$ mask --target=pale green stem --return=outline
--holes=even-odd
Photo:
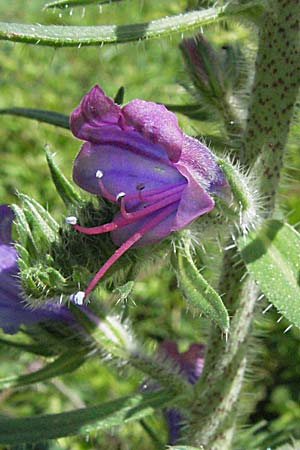
[[[271,9],[264,14],[261,22],[255,79],[253,86],[247,126],[241,158],[242,162],[250,167],[254,164],[259,183],[259,188],[264,204],[264,217],[271,217],[282,165],[284,148],[288,135],[290,121],[299,86],[299,26],[300,2],[292,0],[277,0],[272,2]],[[191,407],[191,416],[189,444],[202,445],[208,450],[229,450],[232,446],[238,409],[238,404],[247,362],[247,353],[257,293],[257,289],[251,279],[243,277],[245,269],[242,263],[236,268],[237,260],[233,251],[225,253],[222,275],[219,286],[219,293],[225,293],[223,300],[232,315],[231,331],[227,341],[216,328],[212,328],[210,339],[208,345],[204,372],[196,388],[196,400]]]

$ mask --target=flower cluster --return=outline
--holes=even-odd
[[[89,192],[103,197],[114,203],[119,205],[120,211],[110,223],[90,228],[83,227],[78,224],[76,217],[68,217],[67,222],[80,232],[91,234],[110,232],[113,242],[119,247],[94,277],[85,292],[77,292],[77,301],[81,303],[114,262],[130,247],[158,242],[172,232],[181,229],[203,214],[209,212],[214,206],[213,195],[227,195],[228,185],[223,173],[209,149],[197,140],[185,135],[179,127],[176,116],[162,105],[137,99],[131,101],[121,108],[96,85],[85,95],[80,104],[71,115],[70,126],[74,135],[85,142],[75,160],[73,171],[73,179],[80,187]]]
[[[12,223],[14,216],[13,212],[8,205],[0,205],[0,326],[5,333],[13,334],[18,331],[20,325],[31,325],[35,323],[52,320],[56,320],[68,322],[73,322],[72,315],[65,306],[61,305],[55,300],[47,302],[44,306],[33,310],[27,305],[18,279],[19,269],[17,261],[18,257],[17,251],[12,241],[11,234]]]

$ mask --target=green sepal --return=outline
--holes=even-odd
[[[40,249],[44,248],[44,240],[47,244],[50,242],[54,242],[56,239],[59,226],[57,222],[53,218],[46,209],[41,206],[38,202],[24,194],[20,193],[19,192],[18,196],[22,202],[24,207],[24,213],[31,227],[35,242],[38,243],[38,248]]]
[[[117,297],[117,302],[122,302],[128,298],[134,287],[135,282],[133,281],[129,281],[123,285],[116,287],[113,291],[113,295],[114,293]]]
[[[252,177],[245,174],[226,159],[217,158],[217,162],[222,170],[229,185],[232,196],[231,202],[226,204],[220,197],[217,201],[222,203],[222,208],[229,219],[234,219],[236,224],[245,232],[256,224],[259,218],[258,211],[259,207],[257,199],[256,187]]]
[[[12,207],[15,217],[14,223],[17,233],[18,237],[19,245],[20,246],[24,247],[24,256],[25,254],[25,250],[27,250],[26,259],[29,257],[27,255],[36,256],[37,252],[37,248],[30,228],[28,222],[24,213],[22,209],[13,203]]]
[[[54,260],[50,253],[52,246],[57,243],[59,236],[59,226],[49,213],[36,201],[23,194],[18,194],[22,204],[22,210],[19,206],[13,205],[13,209],[15,214],[15,225],[18,237],[16,245],[18,252],[18,262],[20,269],[20,276],[23,289],[28,298],[28,302],[34,307],[40,306],[42,301],[46,301],[46,299],[60,295],[63,291],[67,283],[66,279],[54,265]]]
[[[13,115],[35,120],[57,126],[62,128],[69,129],[69,116],[64,114],[53,111],[39,109],[33,108],[12,107],[10,108],[0,109],[0,114],[4,114]]]
[[[250,233],[246,236],[240,238],[238,244],[240,252],[249,272],[267,298],[279,311],[284,316],[293,324],[300,328],[300,235],[294,228],[289,225],[276,220],[267,220],[258,230]]]
[[[183,40],[180,46],[189,73],[194,85],[198,92],[202,95],[209,101],[213,102],[221,100],[225,97],[225,89],[223,77],[217,55],[216,53],[209,43],[203,36],[203,34],[198,34],[192,39],[195,46],[191,55],[189,51],[189,44],[191,43],[190,39],[186,40]]]
[[[35,442],[75,435],[85,435],[90,432],[104,430],[116,426],[120,426],[130,422],[135,421],[155,413],[155,409],[165,407],[173,398],[173,394],[164,390],[160,390],[156,392],[138,393],[119,398],[119,399],[97,405],[58,414],[43,415],[25,418],[11,418],[0,415],[0,444],[5,445],[11,445]]]
[[[80,202],[81,201],[81,197],[73,187],[73,186],[66,178],[54,161],[53,155],[52,155],[48,146],[45,146],[45,152],[48,165],[51,175],[54,184],[59,195],[66,206],[69,207]]]
[[[122,105],[124,101],[125,89],[122,85],[118,90],[114,98],[114,102],[119,105]]]
[[[176,274],[179,286],[185,299],[195,312],[202,314],[219,326],[224,333],[228,333],[229,329],[229,316],[220,296],[205,279],[195,265],[190,252],[189,243],[185,242],[181,246],[177,247],[172,259]]]

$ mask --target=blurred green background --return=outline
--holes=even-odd
[[[125,102],[137,97],[162,103],[185,104],[192,100],[183,86],[189,83],[178,46],[182,36],[177,35],[166,39],[112,46],[58,49],[0,41],[0,108],[15,106],[43,108],[69,114],[93,84],[98,83],[108,95],[114,96],[120,86],[125,86]],[[246,424],[261,423],[264,439],[257,448],[265,449],[274,442],[293,435],[300,438],[300,357],[300,333],[294,329],[283,335],[288,324],[283,320],[277,323],[279,317],[274,310],[263,315],[264,303],[257,314],[257,337],[253,344],[253,355],[259,347],[259,356],[254,360],[244,395],[245,407],[251,405],[255,409]],[[65,211],[51,182],[43,151],[46,143],[56,155],[56,160],[68,178],[71,174],[72,162],[81,144],[68,131],[38,122],[11,116],[0,116],[0,202],[16,203],[16,192],[21,191],[41,202],[59,221]],[[49,412],[58,412],[107,400],[138,389],[143,377],[125,368],[121,371],[95,358],[74,373],[53,381],[17,391],[7,390],[0,393],[0,414],[27,415]],[[134,330],[146,343],[147,348],[155,350],[156,343],[163,339],[176,339],[183,351],[191,341],[201,341],[205,339],[207,323],[189,314],[180,296],[172,275],[167,268],[158,275],[150,274],[137,282],[134,292],[128,303]],[[181,0],[161,0],[157,2],[145,0],[127,0],[109,5],[84,7],[62,10],[43,10],[44,0],[15,0],[10,2],[0,0],[0,16],[2,21],[53,24],[80,24],[84,25],[140,22],[185,11],[188,2]],[[140,423],[126,425],[121,429],[84,438],[71,438],[37,447],[56,449],[156,449]],[[283,214],[293,225],[300,221],[300,177],[299,126],[296,122],[297,111],[288,148],[287,168],[281,186],[279,214]],[[256,39],[255,29],[246,25],[229,23],[205,28],[205,37],[218,47],[239,44],[246,57],[251,77],[253,73],[253,61]],[[0,377],[36,370],[44,362],[28,354],[9,350],[4,344],[0,348]],[[198,122],[179,116],[181,127],[189,134],[203,136],[219,132],[217,123]],[[149,420],[151,425],[162,437],[166,432],[161,414]],[[251,448],[239,443],[241,450]]]

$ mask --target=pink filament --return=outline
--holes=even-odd
[[[127,212],[126,210],[125,203],[126,197],[121,198],[121,206],[120,210],[123,217],[128,220],[134,220],[134,221],[142,218],[152,213],[169,205],[170,204],[175,202],[179,200],[181,196],[181,192],[169,196],[165,198],[164,199],[142,209],[132,212]]]
[[[158,190],[152,190],[153,194],[155,197],[151,197],[151,201],[154,198],[157,200],[161,198],[163,193],[164,197],[164,200],[149,206],[137,211],[128,213],[125,207],[125,202],[129,197],[131,198],[136,195],[134,194],[121,198],[121,212],[123,217],[119,217],[115,218],[112,222],[104,224],[99,226],[93,227],[86,227],[76,224],[72,225],[74,229],[85,234],[89,235],[93,235],[100,234],[112,231],[125,226],[152,213],[178,200],[180,196],[178,195],[182,190],[182,185],[168,189],[164,191]],[[147,197],[150,201],[150,197],[147,192]],[[169,197],[165,198],[167,194]],[[173,195],[171,196],[171,192]]]
[[[105,187],[101,179],[99,179],[98,182],[98,184],[100,188],[102,196],[108,200],[114,203],[116,203],[116,199]]]
[[[138,193],[130,194],[126,194],[126,201],[138,199],[142,202],[151,202],[159,200],[166,197],[166,195],[169,195],[179,191],[182,191],[183,189],[186,185],[185,183],[181,183],[180,185],[176,185],[169,188],[165,186],[161,188],[143,191],[139,190]]]
[[[179,184],[181,185],[174,186],[168,189],[159,190],[158,189],[156,193],[155,190],[150,191],[146,191],[144,196],[143,197],[143,201],[148,203],[152,203],[156,201],[158,201],[178,192],[182,192],[183,188],[187,185],[185,184]],[[125,201],[129,198],[126,196]]]
[[[106,224],[94,227],[85,227],[78,225],[77,224],[73,225],[73,228],[82,233],[90,235],[94,235],[108,232],[116,229],[120,226],[115,222],[111,222]]]
[[[85,296],[87,296],[112,265],[131,247],[139,240],[141,239],[146,232],[153,228],[162,221],[168,216],[176,209],[176,205],[173,200],[173,203],[166,208],[145,224],[126,241],[117,249],[114,253],[105,263],[100,269],[89,284],[85,292]]]

